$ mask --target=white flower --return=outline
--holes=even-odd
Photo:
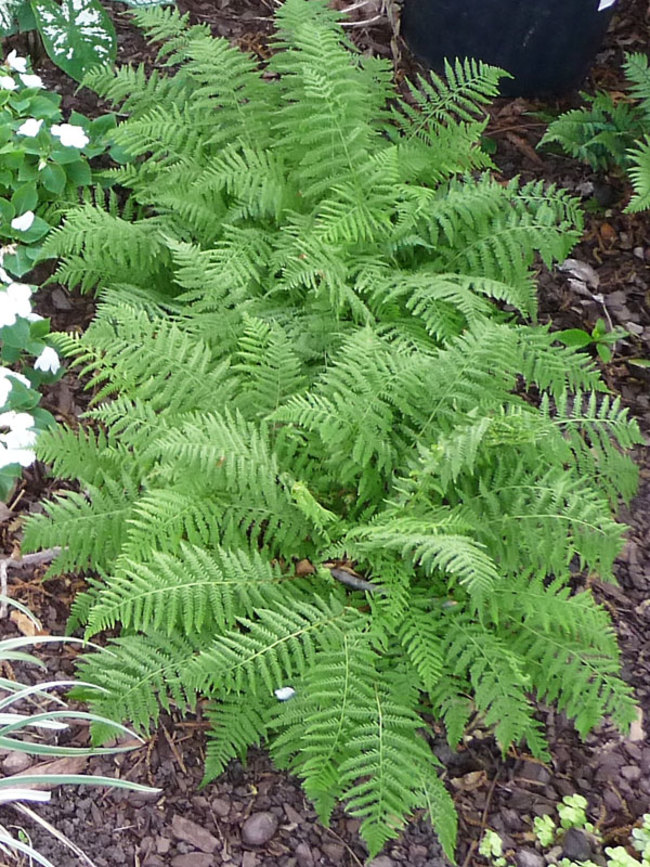
[[[11,222],[11,226],[14,230],[21,231],[28,231],[31,227],[34,221],[35,216],[33,211],[30,210],[15,218]]]
[[[82,148],[86,146],[90,140],[81,126],[64,123],[60,125],[53,125],[50,132],[56,137],[60,138],[61,144],[65,147],[73,147]]]
[[[35,461],[36,457],[34,450],[27,448],[4,448],[0,447],[0,468],[6,467],[12,464],[19,464],[24,467],[30,466]]]
[[[3,283],[8,283],[12,282],[11,278],[4,269],[0,266],[0,281],[5,282]]]
[[[2,75],[0,78],[0,88],[8,90],[16,90],[18,86],[12,76]]]
[[[24,384],[25,386],[29,387],[32,385],[26,377],[8,368],[0,366],[0,406],[4,406],[6,404],[12,389],[12,378]]]
[[[279,701],[286,701],[292,698],[295,694],[295,689],[289,686],[285,686],[274,690],[274,694]]]
[[[42,80],[39,75],[29,74],[20,74],[20,78],[25,86],[29,88],[42,88],[43,84]]]
[[[37,136],[43,123],[43,119],[28,118],[17,130],[17,134],[29,137],[33,137]]]
[[[14,325],[17,317],[27,318],[31,313],[31,287],[25,284],[15,283],[11,282],[4,290],[0,291],[0,327],[10,326]]]
[[[27,59],[17,55],[17,51],[12,50],[6,59],[6,64],[13,70],[22,73],[26,72],[27,68]]]
[[[30,414],[11,411],[0,414],[0,429],[9,428],[8,433],[0,433],[0,467],[16,463],[22,466],[29,466],[35,459],[35,454],[32,448],[36,442],[37,434],[32,428],[34,420]]]
[[[56,374],[60,367],[60,361],[57,352],[52,348],[46,346],[37,359],[34,365],[34,369]]]

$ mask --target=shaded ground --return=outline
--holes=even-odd
[[[358,837],[358,822],[337,811],[331,829],[323,829],[295,781],[274,770],[262,752],[251,753],[246,769],[234,762],[222,779],[200,791],[205,724],[197,719],[163,718],[160,728],[144,747],[124,757],[93,760],[86,765],[89,773],[116,775],[163,788],[157,798],[91,789],[60,790],[40,813],[83,848],[99,867],[218,867],[306,867],[363,864],[366,853]],[[632,529],[617,568],[619,587],[592,582],[601,602],[610,610],[620,637],[626,677],[636,690],[640,719],[627,740],[605,723],[582,744],[564,717],[542,707],[539,714],[547,725],[553,757],[547,766],[515,751],[502,760],[492,738],[477,727],[453,754],[438,731],[435,749],[446,766],[445,776],[460,813],[459,864],[481,863],[475,848],[485,826],[500,831],[521,867],[543,867],[543,858],[532,849],[530,817],[550,812],[563,795],[581,791],[589,800],[589,812],[611,846],[626,841],[631,826],[650,806],[650,571],[650,450],[638,449],[642,488],[625,517]],[[493,110],[489,134],[498,146],[494,159],[505,177],[546,178],[582,196],[589,211],[585,236],[572,255],[583,265],[582,280],[567,272],[540,273],[541,317],[561,327],[592,327],[601,316],[630,330],[604,374],[650,434],[650,376],[627,360],[650,355],[650,217],[621,215],[629,190],[620,175],[598,176],[565,156],[539,155],[534,148],[545,127],[532,112],[561,110],[577,102],[575,95],[559,104],[498,100]],[[181,9],[262,58],[267,57],[273,0],[178,0]],[[650,30],[647,2],[623,0],[588,85],[620,91],[622,50],[648,50]],[[10,589],[41,617],[45,631],[61,634],[78,581],[74,578],[41,583],[39,573],[17,570],[11,574]],[[401,864],[428,867],[444,863],[432,830],[417,821],[374,862],[376,867]],[[0,524],[0,551],[12,552],[19,537],[19,514],[56,486],[37,467],[29,470],[13,501],[13,512]],[[60,329],[84,327],[92,315],[92,303],[55,287],[42,296],[42,308]],[[395,58],[400,78],[416,68],[384,19],[369,28],[354,27],[354,37],[366,49]],[[64,107],[93,115],[103,109],[88,91],[74,92],[74,84],[47,63],[39,70],[50,86],[64,93]],[[65,421],[73,421],[85,399],[76,380],[66,376],[47,397],[49,408]],[[117,16],[121,59],[152,62],[154,55],[127,21]],[[51,675],[68,678],[74,671],[74,649],[42,650]],[[21,819],[41,850],[61,866],[77,863],[74,856]],[[357,20],[371,18],[382,10],[380,2],[355,11]],[[1,763],[5,775],[21,770],[11,755]],[[267,833],[253,842],[250,826],[266,822]],[[86,744],[87,730],[78,727],[70,742]],[[0,808],[0,821],[16,822],[8,808]],[[15,634],[14,624],[4,621],[0,633]]]

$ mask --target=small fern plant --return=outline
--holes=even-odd
[[[593,96],[582,94],[590,105],[566,112],[550,124],[540,144],[559,143],[563,149],[571,155],[586,162],[595,170],[608,168],[615,164],[627,170],[635,192],[626,210],[632,213],[650,208],[650,72],[647,55],[638,54],[626,54],[624,69],[633,101],[615,101],[609,93],[601,91]]]
[[[448,66],[446,78],[420,79],[399,97],[387,62],[362,56],[346,40],[335,13],[319,0],[287,0],[277,12],[276,50],[266,68],[174,11],[138,12],[137,19],[160,48],[167,70],[146,75],[140,67],[92,74],[91,86],[129,115],[113,135],[132,160],[114,176],[131,194],[126,212],[115,199],[74,207],[48,242],[48,254],[59,257],[58,280],[101,294],[97,317],[84,336],[58,336],[57,348],[88,377],[95,401],[81,428],[43,433],[37,449],[58,477],[79,481],[79,489],[62,492],[26,525],[24,547],[62,546],[52,571],[89,570],[88,590],[74,602],[73,620],[90,634],[119,626],[110,657],[86,655],[82,678],[107,690],[92,706],[146,730],[164,708],[192,709],[200,699],[212,724],[206,752],[206,783],[252,744],[266,743],[276,764],[297,774],[325,822],[337,801],[362,819],[361,832],[373,856],[418,808],[429,814],[451,858],[457,829],[453,803],[440,778],[426,720],[442,720],[454,745],[477,714],[505,749],[523,739],[538,758],[548,754],[533,700],[556,702],[584,734],[606,713],[623,727],[635,717],[630,691],[619,677],[617,646],[609,618],[588,592],[572,592],[575,570],[588,569],[610,579],[624,529],[612,518],[616,503],[635,491],[636,470],[624,451],[640,439],[637,427],[604,388],[591,361],[535,325],[534,255],[562,260],[581,233],[576,201],[555,188],[493,180],[480,145],[486,101],[496,93],[499,72],[472,61]]]

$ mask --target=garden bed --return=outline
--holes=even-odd
[[[364,862],[365,852],[357,834],[360,823],[337,810],[331,829],[322,828],[296,781],[274,770],[263,753],[251,753],[247,767],[233,762],[223,777],[199,792],[206,725],[202,718],[167,717],[144,747],[124,757],[95,759],[86,765],[89,773],[123,776],[164,790],[159,798],[89,789],[58,790],[50,806],[38,808],[40,814],[76,842],[99,867],[118,865],[209,867],[228,863],[236,867],[310,867],[314,865],[356,865]],[[476,847],[484,828],[498,830],[523,867],[542,867],[541,856],[533,851],[528,818],[549,812],[564,795],[579,792],[588,798],[591,816],[611,846],[626,841],[631,826],[650,806],[650,609],[647,604],[650,588],[650,451],[640,447],[641,488],[625,518],[631,529],[616,570],[619,586],[592,583],[599,599],[611,611],[622,646],[625,678],[634,686],[639,710],[638,723],[626,739],[605,722],[582,744],[569,723],[550,709],[538,709],[550,737],[552,761],[545,766],[522,752],[502,759],[493,738],[476,726],[459,750],[453,755],[439,731],[435,749],[447,768],[445,778],[460,814],[459,864],[479,863]],[[572,159],[538,153],[534,148],[546,127],[532,112],[559,107],[500,99],[495,105],[488,134],[496,146],[495,161],[506,178],[546,179],[582,196],[590,210],[585,238],[572,255],[583,271],[540,273],[541,314],[558,328],[591,327],[603,315],[634,333],[604,371],[609,386],[622,396],[646,434],[650,433],[650,379],[624,359],[650,353],[650,217],[622,215],[626,186],[620,178],[597,176]],[[180,8],[263,59],[267,56],[273,3],[181,1]],[[650,34],[646,3],[624,1],[594,70],[592,84],[612,91],[622,88],[621,50],[647,50]],[[11,573],[11,593],[31,606],[47,632],[62,634],[78,579],[57,579],[43,585],[39,575],[22,570]],[[435,834],[417,821],[374,862],[379,867],[401,864],[428,867],[444,862]],[[57,485],[38,467],[27,470],[1,526],[0,545],[10,555],[20,536],[19,514],[30,510]],[[40,313],[52,316],[54,329],[84,329],[92,314],[92,303],[53,286],[42,294]],[[396,42],[387,22],[354,29],[355,37],[366,49],[396,58],[399,76],[410,75],[416,67]],[[64,94],[64,108],[92,115],[102,110],[96,100],[47,63],[38,70],[48,85]],[[45,406],[62,420],[72,422],[86,404],[79,383],[69,374],[48,393]],[[121,60],[152,63],[155,55],[125,19],[117,16]],[[27,828],[38,848],[61,866],[74,863],[71,854],[36,828]],[[68,677],[74,671],[74,650],[42,651],[51,674]],[[252,840],[250,827],[257,822],[271,834]],[[74,743],[85,743],[86,730],[75,732]],[[12,633],[14,625],[5,622],[3,632]],[[4,773],[18,770],[5,762]],[[19,37],[12,46],[23,50]]]

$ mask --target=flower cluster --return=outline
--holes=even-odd
[[[52,226],[52,219],[66,200],[78,201],[78,188],[97,183],[89,164],[89,158],[104,152],[110,144],[107,135],[115,126],[115,116],[107,115],[91,121],[75,112],[65,121],[60,108],[61,97],[46,90],[40,77],[29,72],[28,60],[12,51],[0,65],[0,140],[11,144],[11,154],[3,163],[3,171],[0,180],[0,236],[20,244],[16,255],[11,257],[11,272],[19,276],[31,270],[39,256],[43,240]],[[46,207],[56,202],[57,208]]]
[[[0,248],[0,361],[15,365],[22,362],[24,373],[0,364],[0,502],[7,496],[22,468],[30,465],[36,459],[33,449],[39,431],[50,424],[53,418],[38,406],[40,395],[36,387],[41,383],[53,380],[61,369],[57,352],[43,341],[49,331],[49,322],[32,310],[31,300],[33,287],[13,280],[4,267],[5,254],[12,248]],[[24,360],[26,354],[36,358],[30,369]]]

